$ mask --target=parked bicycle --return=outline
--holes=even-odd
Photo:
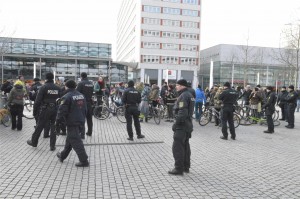
[[[246,116],[241,118],[240,124],[243,125],[249,125],[257,123],[258,124],[263,125],[267,125],[267,122],[263,110],[262,113],[258,113],[256,109],[252,109],[249,105],[247,108]],[[280,121],[278,120],[279,116],[279,111],[277,110],[276,109],[272,116],[273,122],[275,127],[280,125]]]
[[[9,108],[6,104],[1,110],[0,108],[0,120],[2,124],[6,127],[10,126],[11,124],[11,115],[10,113]]]
[[[111,113],[113,115],[111,116],[116,116],[119,121],[123,123],[126,123],[125,112],[125,108],[126,107],[122,106],[116,102],[111,102],[110,105],[110,107],[107,106],[107,103],[103,103],[102,105],[98,106],[95,107],[93,111],[94,117],[100,120],[104,120],[112,117],[109,117]]]

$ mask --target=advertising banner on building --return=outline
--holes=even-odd
[[[175,70],[170,70],[166,69],[168,70],[163,70],[163,79],[165,79],[165,80],[167,79],[170,80],[168,79],[175,80],[177,79],[177,71]]]

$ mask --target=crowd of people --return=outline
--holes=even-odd
[[[172,151],[176,166],[168,173],[174,175],[181,175],[185,172],[189,172],[190,164],[190,149],[189,142],[193,129],[193,114],[196,121],[201,120],[203,106],[213,106],[219,115],[216,116],[215,125],[222,125],[222,135],[220,139],[228,140],[228,124],[231,139],[235,141],[236,137],[233,121],[234,106],[237,104],[237,100],[242,99],[242,104],[250,107],[256,117],[262,117],[262,110],[264,110],[268,126],[266,133],[274,133],[274,126],[272,118],[276,104],[281,108],[281,120],[288,121],[286,128],[294,128],[294,111],[299,112],[300,104],[299,91],[295,91],[293,84],[287,88],[283,86],[278,94],[270,85],[263,90],[259,85],[253,88],[248,84],[244,89],[234,89],[228,81],[222,86],[215,85],[210,89],[203,90],[199,84],[194,91],[189,82],[183,79],[179,80],[175,83],[169,83],[165,82],[160,89],[157,84],[137,83],[131,80],[127,83],[120,82],[114,85],[106,84],[102,76],[94,83],[88,79],[87,75],[84,71],[81,75],[81,80],[77,85],[75,81],[58,77],[55,82],[53,73],[47,73],[43,82],[38,78],[34,78],[34,82],[30,87],[24,83],[24,78],[21,74],[15,82],[11,80],[5,82],[1,87],[3,94],[8,96],[7,102],[10,108],[12,119],[12,130],[22,130],[22,119],[24,107],[24,96],[28,96],[34,103],[33,114],[36,120],[36,125],[33,133],[27,144],[33,147],[37,147],[40,135],[44,130],[44,138],[50,137],[50,150],[55,151],[56,135],[67,135],[64,149],[56,155],[62,163],[73,148],[80,161],[75,165],[81,167],[89,166],[88,157],[83,144],[82,139],[93,134],[92,108],[95,104],[93,98],[95,94],[97,101],[96,106],[100,106],[104,103],[115,103],[119,106],[124,105],[127,125],[128,140],[133,141],[133,134],[132,123],[133,121],[138,140],[146,137],[142,133],[140,122],[148,122],[150,104],[154,108],[163,103],[167,107],[166,122],[173,122],[172,129],[174,133]],[[87,122],[87,131],[85,131],[85,122]]]

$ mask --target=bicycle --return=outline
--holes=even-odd
[[[216,116],[217,121],[218,119],[220,124],[221,122],[221,110],[220,112],[216,110],[212,105],[211,107],[207,107],[207,110],[203,113],[202,114],[199,120],[199,124],[202,126],[208,125],[207,124],[210,122],[212,122],[212,118],[215,118],[214,116]],[[233,112],[233,116],[234,126],[236,129],[240,124],[240,116],[235,112]],[[229,129],[229,126],[228,127]]]
[[[123,123],[126,123],[125,112],[125,107],[120,105],[115,102],[112,102],[110,107],[108,107],[106,103],[104,103],[101,105],[95,107],[93,111],[93,113],[94,117],[100,120],[104,120],[108,118],[111,113],[113,115],[111,116],[116,116],[119,121]]]
[[[246,106],[247,108],[246,117],[242,117],[240,123],[242,125],[246,125],[244,126],[250,125],[256,123],[260,124],[261,125],[267,125],[267,122],[264,115],[264,111],[263,114],[263,116],[261,117],[256,116],[255,113],[256,109],[252,109],[250,106]],[[279,111],[277,110],[275,110],[272,116],[273,122],[275,127],[280,125],[280,121],[278,120],[279,116]]]
[[[0,111],[0,119],[2,124],[6,127],[10,126],[11,124],[11,115],[9,109],[9,107],[5,105],[2,110],[1,108]]]
[[[147,121],[148,121],[152,118],[153,118],[156,124],[159,125],[161,120],[161,115],[160,108],[158,107],[153,107],[152,103],[149,103],[149,114],[147,116]]]
[[[23,113],[23,117],[27,118],[28,119],[32,119],[35,117],[31,114],[33,114],[33,110],[34,102],[29,99],[29,97],[24,97],[24,108],[27,108],[25,109],[24,109]]]

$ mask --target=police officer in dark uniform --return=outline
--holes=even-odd
[[[231,135],[231,139],[235,140],[236,137],[234,123],[233,119],[234,105],[235,104],[238,97],[238,93],[233,89],[232,90],[229,82],[227,82],[222,86],[224,86],[224,90],[223,91],[220,95],[219,99],[221,100],[223,104],[221,117],[222,123],[222,134],[224,135],[219,138],[226,140],[228,139],[227,124],[228,121],[230,133]]]
[[[27,144],[32,146],[33,147],[37,147],[39,137],[46,124],[46,123],[50,121],[50,150],[53,151],[55,150],[56,136],[54,122],[55,124],[55,119],[57,112],[56,100],[60,97],[60,88],[54,84],[54,80],[53,82],[54,77],[53,73],[47,73],[46,76],[46,83],[40,88],[34,104],[33,110],[33,114],[36,118],[37,114],[39,117],[37,125],[35,130],[33,134],[32,133],[32,138],[27,141]]]
[[[89,166],[88,157],[81,138],[81,133],[84,128],[85,121],[87,109],[86,102],[84,95],[76,90],[76,83],[72,80],[68,80],[65,84],[66,89],[67,93],[61,98],[56,119],[55,126],[60,126],[60,123],[64,122],[67,126],[67,135],[64,150],[56,154],[59,159],[61,163],[66,159],[73,148],[79,158],[79,162],[74,165],[80,167],[85,167]]]
[[[298,93],[294,91],[294,86],[292,85],[291,84],[288,88],[288,92],[289,92],[286,98],[287,106],[287,119],[288,125],[284,126],[287,128],[292,129],[294,128],[294,119],[295,119],[294,115],[297,104]]]
[[[261,107],[266,110],[265,111],[266,119],[267,117],[268,130],[264,131],[264,133],[274,133],[274,124],[272,116],[275,111],[276,97],[275,93],[273,92],[273,88],[270,86],[268,86],[266,90],[267,92],[266,99],[266,103]]]
[[[281,109],[282,117],[278,120],[282,120],[284,121],[286,120],[287,108],[286,98],[288,94],[288,93],[285,86],[284,85],[281,89],[281,91],[279,95],[278,94],[277,104]]]
[[[127,140],[133,141],[133,135],[132,122],[132,118],[133,116],[134,124],[135,128],[138,140],[139,139],[146,137],[145,136],[141,134],[141,129],[139,119],[140,112],[138,109],[138,105],[140,104],[141,100],[141,93],[138,92],[134,87],[134,81],[130,80],[128,83],[128,87],[125,91],[122,96],[122,101],[125,106],[125,117],[126,117],[128,137]]]
[[[190,156],[191,154],[189,140],[191,138],[191,134],[193,130],[192,117],[194,109],[195,100],[192,94],[189,90],[187,81],[184,79],[179,79],[176,84],[176,89],[178,93],[178,97],[176,101],[173,109],[175,113],[175,117],[176,119],[172,129],[174,133],[173,138],[173,144],[172,149],[173,155],[175,162],[174,168],[167,173],[175,175],[183,175],[183,172],[189,172],[190,164]]]
[[[91,136],[92,134],[93,127],[92,114],[92,106],[93,100],[92,100],[94,85],[89,81],[87,77],[87,73],[83,72],[81,74],[81,82],[79,82],[76,89],[81,93],[83,94],[86,100],[87,106],[87,113],[86,115],[88,130],[86,134],[86,135]],[[85,132],[84,130],[81,134],[81,138],[84,138],[84,134]]]

